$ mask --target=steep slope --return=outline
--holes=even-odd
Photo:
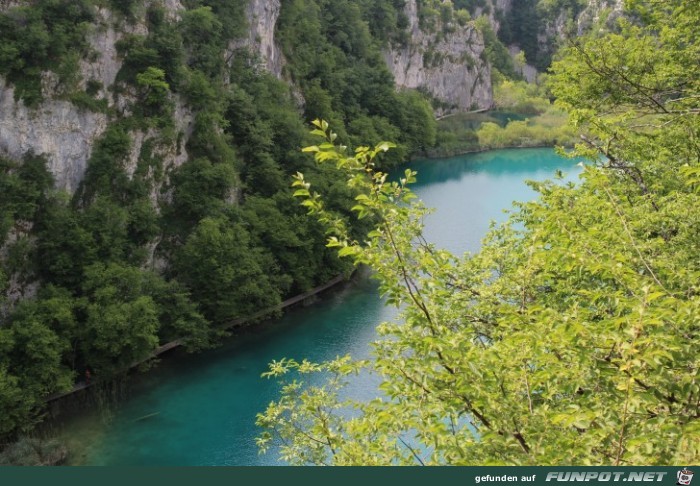
[[[496,2],[491,9],[497,13],[492,14],[494,27],[503,43],[512,48],[516,47],[524,52],[528,63],[534,66],[541,72],[545,71],[551,64],[553,56],[566,36],[581,35],[595,29],[609,29],[613,27],[615,20],[622,15],[624,0],[520,0],[516,2]]]
[[[148,28],[145,22],[129,23],[121,21],[108,9],[96,9],[90,30],[85,39],[89,57],[80,59],[75,74],[75,87],[66,87],[55,73],[47,70],[41,72],[41,100],[29,102],[16,92],[16,88],[0,77],[0,154],[19,161],[28,154],[45,157],[48,169],[54,178],[56,188],[72,193],[76,191],[84,177],[95,143],[105,132],[111,119],[128,116],[132,105],[141,101],[127,91],[114,95],[112,91],[124,61],[116,46],[128,35],[148,36]],[[126,165],[133,174],[143,142],[154,137],[154,130],[134,130],[132,134],[133,144]],[[193,119],[180,98],[174,97],[177,106],[175,120],[180,131],[187,131]],[[160,148],[168,166],[179,166],[187,157],[186,152],[170,146]],[[168,15],[176,16],[183,8],[180,2],[167,2]],[[85,99],[74,96],[88,91],[92,93],[91,106],[85,106]],[[19,1],[5,7],[18,6]]]
[[[57,187],[72,192],[76,190],[83,177],[94,142],[107,128],[107,115],[100,113],[95,113],[78,109],[69,101],[54,100],[41,103],[39,107],[31,109],[21,102],[15,102],[14,97],[15,90],[0,78],[0,153],[14,159],[21,159],[28,153],[46,156],[49,170],[53,174]]]
[[[246,17],[248,25],[248,32],[246,37],[232,42],[229,55],[233,55],[235,50],[243,47],[254,53],[259,59],[260,65],[279,79],[282,75],[282,70],[285,63],[283,55],[275,38],[275,30],[281,9],[281,0],[251,0],[246,10]]]
[[[428,102],[418,93],[398,92],[380,54],[378,44],[361,17],[367,13],[350,3],[333,2],[331,7],[315,0],[284,3],[240,0],[208,0],[128,2],[81,0],[30,0],[0,4],[0,370],[0,437],[35,423],[46,395],[68,388],[89,368],[97,379],[108,379],[164,342],[181,338],[190,351],[210,346],[220,336],[219,325],[276,305],[283,299],[322,284],[348,269],[326,246],[323,228],[307,216],[292,197],[290,175],[302,170],[328,194],[328,201],[359,235],[363,228],[345,209],[354,198],[331,169],[315,166],[298,149],[306,143],[308,120],[319,115],[333,120],[346,137],[361,139],[395,139],[402,144],[395,160],[431,144],[432,111]],[[334,24],[348,24],[360,35],[351,44],[335,35]],[[301,22],[279,23],[309,9],[308,27],[295,32]],[[319,67],[333,60],[330,70],[302,73],[309,64]],[[334,55],[319,55],[309,50],[319,47]],[[316,34],[315,44],[302,37]]]

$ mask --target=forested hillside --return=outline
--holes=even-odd
[[[493,82],[501,74],[519,78],[504,42],[522,44],[527,60],[543,68],[549,60],[525,42],[533,33],[518,31],[518,9],[510,10],[510,2],[460,2],[384,0],[181,0],[148,1],[86,0],[0,1],[0,411],[0,437],[11,438],[31,429],[41,417],[46,396],[68,389],[90,369],[94,380],[108,380],[165,342],[180,338],[192,352],[213,345],[221,335],[220,325],[269,307],[320,284],[352,267],[325,247],[325,228],[293,202],[290,175],[303,171],[324,193],[329,207],[359,237],[369,227],[349,210],[355,194],[335,170],[314,164],[298,150],[310,142],[305,126],[316,117],[329,120],[343,142],[354,145],[394,140],[399,146],[378,162],[387,168],[436,145],[435,114],[493,106]],[[553,2],[551,11],[576,13],[579,6]],[[464,85],[449,84],[450,79],[464,80]]]
[[[0,182],[3,316],[0,328],[0,433],[5,434],[32,426],[47,394],[69,388],[87,367],[98,380],[120,372],[163,342],[182,337],[192,351],[209,345],[219,335],[216,326],[277,304],[283,299],[324,282],[348,268],[323,247],[323,229],[304,214],[290,198],[290,175],[300,170],[313,172],[343,215],[352,195],[330,170],[315,168],[297,150],[306,142],[305,119],[323,115],[346,127],[348,136],[377,141],[387,137],[401,139],[404,149],[394,162],[434,139],[432,111],[418,93],[397,92],[379,53],[381,41],[373,37],[365,21],[370,7],[348,2],[332,2],[333,9],[312,1],[292,2],[284,11],[278,29],[295,87],[259,70],[246,49],[228,53],[229,45],[246,30],[245,2],[190,2],[175,14],[163,5],[115,2],[98,9],[98,2],[44,1],[11,8],[0,15],[0,72],[20,106],[40,110],[49,103],[77,105],[89,131],[97,120],[106,126],[93,145],[83,178],[64,179],[62,186],[75,192],[57,190],[51,169],[70,160],[55,160],[47,168],[47,154],[2,159]],[[96,79],[81,79],[82,65],[101,55],[87,40],[104,21],[115,22],[124,32],[116,44],[121,65],[109,90]],[[53,171],[59,175],[76,168],[66,167]]]

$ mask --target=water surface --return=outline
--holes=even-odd
[[[278,383],[260,377],[270,361],[286,357],[319,361],[350,354],[355,358],[369,357],[369,343],[376,338],[375,325],[394,317],[395,311],[382,305],[374,281],[361,279],[341,291],[335,292],[313,306],[291,312],[282,319],[258,326],[232,338],[221,348],[198,355],[183,355],[175,359],[166,359],[154,370],[136,380],[131,397],[114,411],[110,421],[100,420],[99,416],[87,416],[68,425],[67,437],[76,452],[73,458],[74,463],[96,465],[270,465],[279,463],[273,454],[259,455],[254,441],[259,432],[255,425],[255,415],[278,396]],[[440,160],[414,162],[409,165],[420,173],[414,189],[427,205],[437,209],[425,222],[428,240],[457,253],[477,250],[491,220],[504,220],[504,212],[514,200],[525,201],[534,198],[534,192],[522,181],[550,179],[558,168],[569,173],[570,178],[579,171],[574,162],[560,158],[550,149],[519,149],[495,151]],[[352,385],[353,396],[370,398],[376,395],[376,382],[371,376],[360,376]]]

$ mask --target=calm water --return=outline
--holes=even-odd
[[[284,357],[323,360],[347,354],[359,359],[369,355],[369,343],[376,338],[375,324],[394,318],[395,311],[382,305],[374,283],[365,278],[305,309],[294,311],[282,319],[261,326],[233,338],[224,347],[203,354],[167,360],[156,369],[138,379],[130,399],[113,412],[110,420],[90,415],[68,425],[67,440],[75,452],[73,460],[76,464],[103,465],[264,465],[279,464],[274,454],[259,456],[255,443],[256,434],[255,415],[277,397],[278,383],[260,378],[270,361]],[[426,233],[430,241],[457,253],[477,250],[491,220],[504,220],[504,211],[514,200],[527,201],[535,195],[522,181],[530,179],[541,180],[552,177],[556,169],[563,169],[571,179],[578,169],[572,161],[561,159],[551,149],[520,149],[496,151],[435,161],[415,162],[409,165],[420,173],[415,190],[427,205],[437,209],[426,221]],[[353,396],[369,398],[376,395],[376,384],[372,376],[360,376],[352,386]]]

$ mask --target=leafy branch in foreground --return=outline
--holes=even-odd
[[[283,361],[272,365],[268,377],[281,377],[291,372],[334,371],[334,378],[319,386],[308,386],[299,378],[284,386],[281,400],[259,415],[257,423],[267,429],[259,442],[264,451],[279,436],[284,459],[292,463],[339,464],[655,464],[692,461],[698,457],[697,323],[700,319],[700,302],[694,289],[698,280],[697,255],[678,251],[689,235],[678,234],[665,248],[641,236],[648,211],[619,200],[611,177],[601,169],[587,167],[580,185],[538,184],[541,200],[521,205],[511,222],[491,232],[479,254],[459,259],[426,243],[420,229],[425,210],[406,186],[416,175],[409,170],[399,182],[388,182],[386,174],[373,170],[373,161],[388,145],[358,148],[353,155],[333,143],[335,137],[323,122],[317,122],[316,134],[325,136],[324,144],[307,148],[320,161],[332,161],[347,174],[348,184],[360,192],[354,212],[377,223],[364,242],[349,239],[342,222],[325,209],[323,202],[300,174],[294,181],[304,205],[330,228],[329,245],[375,271],[388,302],[402,308],[400,322],[380,325],[381,339],[374,345],[375,361],[351,365],[348,359],[317,365]],[[342,398],[345,382],[361,368],[381,375],[383,396],[366,404]],[[696,194],[677,194],[676,211],[680,202],[699,208]]]
[[[356,263],[371,266],[389,303],[402,310],[397,322],[382,323],[372,362],[352,364],[349,359],[318,365],[283,362],[275,364],[267,376],[281,378],[303,371],[257,419],[265,431],[259,442],[263,450],[279,438],[283,457],[292,464],[377,465],[381,464],[542,465],[552,464],[655,465],[674,463],[692,464],[700,460],[700,395],[698,338],[700,329],[700,132],[696,24],[700,6],[692,0],[663,2],[629,1],[646,25],[623,24],[621,33],[594,40],[584,39],[555,64],[553,91],[586,136],[577,153],[591,157],[577,185],[552,182],[533,183],[540,199],[518,205],[507,223],[490,231],[479,253],[458,258],[425,242],[421,222],[427,211],[406,187],[417,175],[410,171],[397,183],[375,169],[374,159],[391,145],[385,143],[349,154],[324,122],[314,122],[323,144],[307,148],[319,163],[334,162],[358,195],[354,211],[376,225],[363,241],[350,238],[343,222],[331,213],[301,174],[296,177],[297,195],[330,232],[329,244]],[[366,403],[345,398],[344,384],[361,369],[378,374],[382,396]],[[315,369],[336,376],[319,386],[304,378]]]

